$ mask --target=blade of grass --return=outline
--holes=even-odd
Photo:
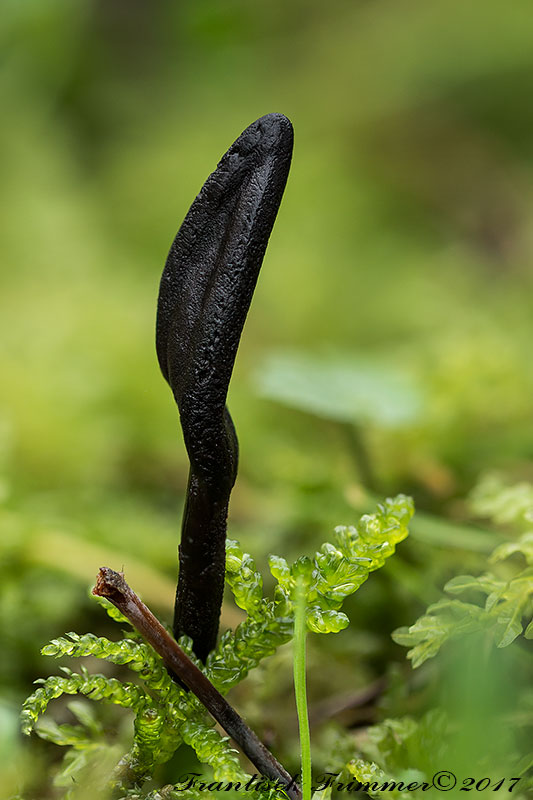
[[[297,579],[295,591],[295,611],[293,656],[294,670],[294,684],[299,730],[301,761],[301,774],[302,800],[311,800],[312,783],[310,733],[307,702],[306,683],[306,641],[307,633],[306,610],[306,585],[304,579],[301,577]]]

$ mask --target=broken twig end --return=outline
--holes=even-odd
[[[115,571],[107,567],[101,567],[98,574],[95,585],[92,591],[93,595],[104,597],[112,600],[124,600],[129,588],[125,580],[123,573]]]

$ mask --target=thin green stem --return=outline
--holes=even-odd
[[[373,492],[379,492],[379,484],[375,474],[372,462],[363,431],[360,425],[355,423],[341,423],[341,429],[344,436],[354,463],[357,469],[360,480],[364,487]]]
[[[307,634],[306,611],[306,585],[303,578],[298,578],[296,583],[295,602],[294,643],[293,647],[294,657],[294,683],[299,729],[301,760],[301,770],[302,800],[311,800],[311,788],[312,782],[310,732],[308,715],[306,685],[306,638]]]

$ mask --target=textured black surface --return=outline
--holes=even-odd
[[[187,634],[193,638],[195,654],[204,661],[216,642],[224,583],[226,521],[230,494],[237,475],[238,445],[234,427],[225,403],[238,345],[268,241],[287,179],[292,152],[293,136],[291,122],[281,114],[268,114],[250,125],[227,151],[193,203],[171,247],[160,284],[156,333],[156,346],[160,367],[173,392],[179,410],[185,443],[190,461],[190,470],[179,557],[180,565],[174,620],[175,637]]]

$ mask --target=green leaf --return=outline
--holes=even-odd
[[[505,542],[495,549],[490,559],[491,564],[503,560],[514,554],[519,553],[523,555],[529,565],[533,565],[533,532],[528,532],[521,537],[517,542]]]
[[[396,544],[403,540],[408,534],[407,526],[413,513],[412,499],[400,495],[393,499],[387,499],[375,514],[363,516],[357,526],[338,526],[335,530],[334,544],[325,543],[315,557],[314,583],[311,585],[308,599],[310,606],[325,611],[339,608],[345,598],[357,590],[366,580],[371,572],[383,566],[385,560],[394,553]]]
[[[508,647],[523,631],[523,618],[528,609],[533,592],[533,533],[525,533],[518,541],[505,543],[497,547],[489,558],[490,563],[497,564],[516,552],[524,555],[529,565],[524,569],[518,569],[515,563],[498,568],[506,578],[504,580],[488,572],[477,577],[469,575],[460,575],[448,581],[444,588],[449,594],[458,595],[469,592],[487,595],[484,607],[472,602],[444,599],[429,607],[426,613],[413,625],[408,628],[403,627],[393,633],[393,638],[397,643],[411,648],[407,654],[414,666],[418,666],[437,653],[442,645],[450,639],[483,630],[491,631],[497,648]],[[529,495],[522,486],[519,493],[520,501],[524,506],[524,497]],[[524,635],[528,637],[533,635],[530,623]],[[513,494],[512,502],[516,511],[517,496]],[[499,507],[499,514],[503,513],[503,508]],[[499,502],[503,502],[499,494]]]
[[[453,638],[464,634],[481,630],[490,625],[490,620],[482,608],[473,604],[465,603],[461,601],[444,599],[430,606],[426,614],[419,618],[413,625],[408,628],[403,627],[393,632],[392,637],[395,642],[403,646],[412,647],[406,656],[413,662],[413,668],[417,668],[428,659],[435,656],[445,642]]]
[[[255,376],[255,382],[260,394],[288,406],[326,418],[346,423],[371,422],[387,427],[394,427],[410,424],[420,417],[424,405],[420,387],[407,372],[399,370],[397,366],[358,358],[321,358],[296,352],[290,353],[272,354],[262,365]]]
[[[103,732],[102,726],[97,718],[93,707],[85,701],[77,700],[73,700],[66,704],[68,709],[83,726],[94,736],[100,736]]]
[[[256,570],[255,563],[249,554],[242,552],[236,540],[228,539],[226,543],[226,579],[238,606],[244,610],[252,617],[257,617],[260,613],[263,597],[263,584],[261,574]]]
[[[523,626],[520,620],[520,610],[516,608],[507,613],[502,614],[498,617],[498,621],[504,628],[503,632],[497,639],[496,644],[498,648],[504,648],[511,644],[523,631]]]
[[[150,701],[142,688],[130,683],[123,683],[114,678],[109,678],[100,674],[90,675],[84,670],[80,675],[63,667],[66,677],[52,676],[42,681],[41,686],[24,702],[21,714],[21,727],[23,733],[29,735],[39,718],[45,711],[50,701],[60,697],[64,694],[83,694],[93,700],[102,700],[129,708],[137,709],[142,707]]]
[[[110,618],[119,623],[124,624],[131,628],[131,624],[127,618],[105,597],[94,595],[91,587],[90,594],[91,599],[95,599],[106,612]]]
[[[346,628],[349,624],[349,619],[344,613],[331,610],[327,611],[322,611],[319,607],[314,607],[307,615],[307,624],[310,630],[316,633],[337,633]]]
[[[86,746],[92,742],[87,735],[87,731],[80,726],[60,725],[49,719],[40,719],[35,728],[37,734],[44,740],[52,742],[55,744],[63,746],[69,745],[78,748],[84,745]]]
[[[504,524],[531,521],[533,512],[533,485],[524,482],[510,486],[506,485],[502,477],[496,474],[489,474],[482,479],[470,495],[470,505],[474,513],[480,517],[488,517],[500,524]]]
[[[273,556],[269,558],[270,569],[277,582],[273,601],[262,597],[262,582],[251,557],[243,552],[235,540],[228,540],[226,566],[228,583],[239,605],[247,611],[248,617],[234,632],[228,631],[222,637],[216,649],[208,658],[206,666],[208,675],[220,691],[226,692],[281,645],[289,641],[292,635],[294,614],[293,593],[297,576],[303,576],[307,584],[307,617],[309,629],[317,633],[339,632],[348,625],[347,617],[339,611],[343,600],[362,585],[371,572],[381,567],[394,552],[397,544],[408,535],[408,525],[414,511],[412,500],[403,494],[379,504],[376,513],[364,515],[356,526],[339,526],[335,531],[334,543],[325,543],[313,559],[301,557],[290,568],[284,558]]]
[[[506,584],[489,575],[483,575],[478,577],[474,577],[469,575],[461,575],[452,579],[445,584],[444,590],[451,594],[460,594],[467,591],[475,591],[487,594],[497,591]]]

